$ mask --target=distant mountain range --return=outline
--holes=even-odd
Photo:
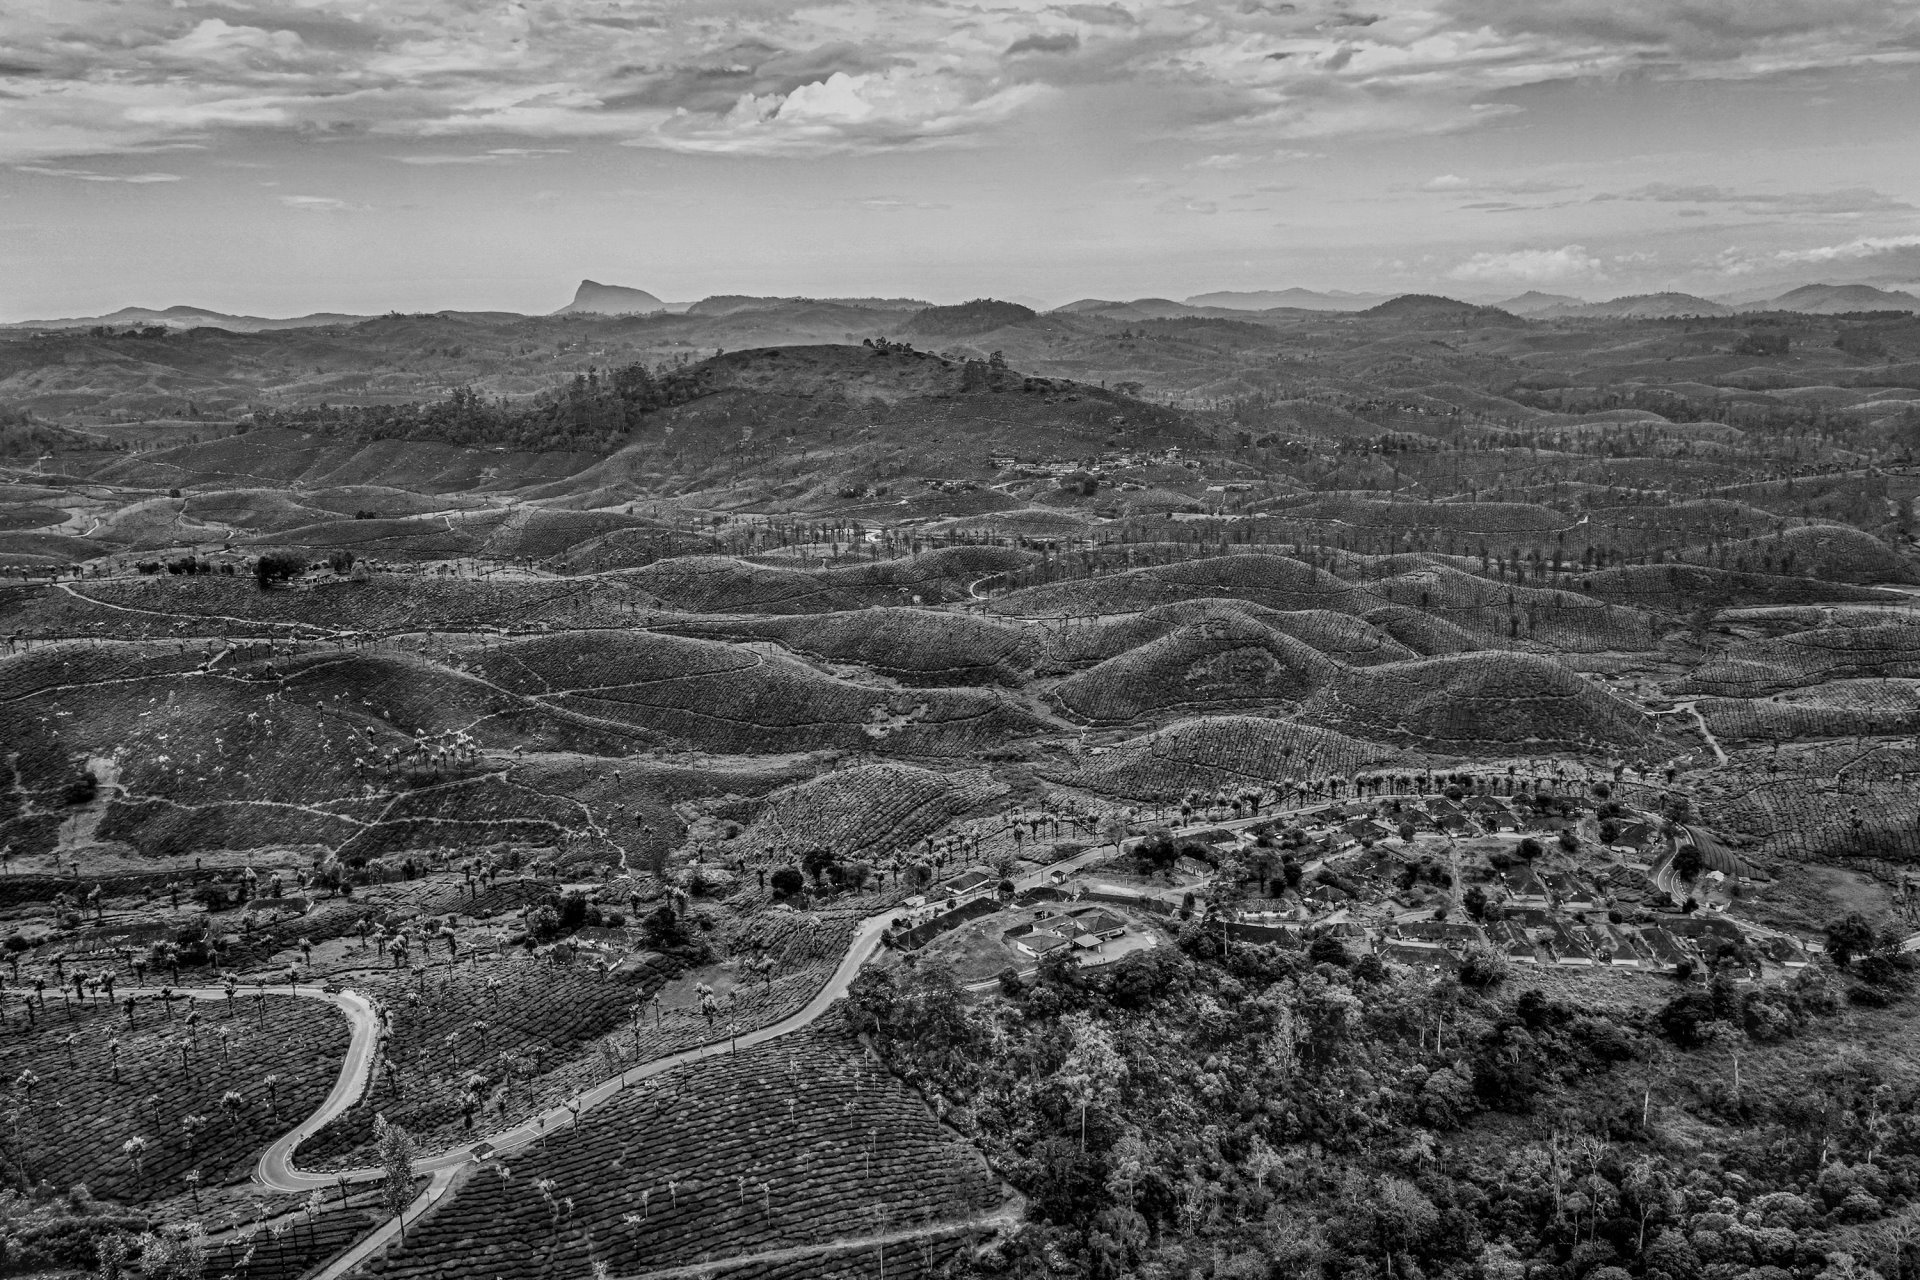
[[[1676,292],[1626,296],[1596,303],[1531,292],[1501,305],[1516,314],[1539,318],[1642,318],[1725,317],[1748,312],[1786,311],[1807,314],[1834,314],[1875,311],[1920,311],[1920,297],[1901,291],[1890,291],[1863,284],[1838,285],[1808,284],[1782,294],[1758,297],[1712,299]]]
[[[269,318],[230,314],[186,306],[174,306],[163,309],[127,307],[107,315],[17,322],[0,327],[43,329],[86,328],[97,326],[162,327],[173,329],[216,327],[235,332],[255,332],[274,329],[300,328],[359,322],[371,317],[338,313],[316,313],[290,318]]]
[[[1625,296],[1599,302],[1533,290],[1494,304],[1502,312],[1535,319],[1572,318],[1619,319],[1733,316],[1743,312],[1782,311],[1827,315],[1863,311],[1920,311],[1920,295],[1861,283],[1833,285],[1815,283],[1777,294],[1764,292],[1708,298],[1677,292]],[[1054,314],[1083,315],[1119,321],[1195,318],[1235,318],[1289,310],[1377,313],[1383,304],[1407,297],[1429,298],[1433,295],[1368,294],[1291,288],[1282,290],[1222,291],[1192,296],[1182,302],[1155,296],[1124,301],[1087,297],[1052,309]],[[817,297],[716,295],[691,303],[670,303],[643,289],[582,279],[571,302],[550,315],[615,315],[672,313],[716,317],[809,305],[916,314],[934,305],[924,300],[904,297]],[[158,326],[178,330],[213,327],[239,333],[362,323],[374,316],[326,312],[283,318],[237,315],[186,305],[159,309],[128,307],[106,315],[12,322],[0,328],[33,329]],[[1457,303],[1472,310],[1478,304]]]

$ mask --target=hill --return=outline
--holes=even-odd
[[[1496,304],[1499,308],[1520,316],[1531,316],[1562,307],[1582,307],[1587,305],[1586,300],[1574,296],[1551,294],[1535,290],[1531,290]]]
[[[1852,312],[1893,311],[1920,312],[1920,298],[1908,292],[1882,290],[1866,284],[1836,285],[1808,284],[1768,300],[1755,309],[1794,311],[1809,314],[1840,314]]]
[[[1518,318],[1497,308],[1481,306],[1438,295],[1409,294],[1398,296],[1358,312],[1362,316],[1373,319],[1452,324],[1473,321],[1516,324],[1524,323]]]
[[[1388,299],[1387,295],[1335,291],[1323,292],[1295,287],[1281,290],[1224,291],[1195,295],[1184,300],[1189,306],[1251,311],[1261,311],[1280,308],[1322,311],[1360,311],[1376,306]]]
[[[979,299],[954,306],[929,307],[917,313],[905,328],[907,332],[917,336],[939,337],[961,337],[984,333],[1009,325],[1033,319],[1038,315],[1033,309],[1014,303],[988,299]]]
[[[1624,296],[1602,302],[1550,308],[1539,314],[1551,317],[1628,319],[1649,319],[1683,317],[1712,317],[1733,315],[1734,311],[1731,307],[1689,294],[1670,292]]]
[[[601,284],[584,278],[578,285],[573,300],[553,314],[564,315],[585,313],[610,315],[631,314],[650,314],[664,310],[666,305],[656,296],[644,290],[623,286]]]
[[[278,319],[225,313],[201,308],[179,305],[161,309],[127,307],[99,316],[20,321],[3,324],[0,328],[31,329],[70,329],[125,326],[136,328],[155,326],[170,330],[213,328],[245,333],[351,324],[363,321],[368,317],[339,313],[318,313]]]

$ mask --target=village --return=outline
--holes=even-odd
[[[1762,881],[1757,872],[1706,828],[1638,812],[1596,795],[1585,808],[1565,795],[1472,793],[1455,783],[1435,794],[1328,802],[1297,811],[1178,826],[1131,824],[1127,838],[1052,864],[1018,857],[967,867],[905,900],[889,937],[892,948],[952,964],[961,981],[980,986],[1006,970],[1029,976],[1049,957],[1065,956],[1084,970],[1100,970],[1137,951],[1171,943],[1187,927],[1205,928],[1230,949],[1236,942],[1302,949],[1331,937],[1350,953],[1419,969],[1453,974],[1472,964],[1618,970],[1685,978],[1717,971],[1751,983],[1802,969],[1821,944],[1760,926],[1732,909]]]

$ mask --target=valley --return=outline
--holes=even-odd
[[[165,1230],[212,1276],[673,1277],[1363,1275],[1767,1280],[1914,1275],[1920,1108],[1912,1013],[1920,834],[1920,318],[1829,290],[1797,309],[1695,312],[1680,294],[1588,307],[1540,295],[1520,313],[1418,294],[1310,310],[1130,304],[910,306],[902,300],[714,299],[676,312],[308,317],[301,326],[0,329],[0,1049],[8,1088],[6,1240],[15,1274],[103,1273],[128,1238]]]

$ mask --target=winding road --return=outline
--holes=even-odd
[[[429,1177],[428,1185],[400,1216],[386,1220],[348,1250],[309,1275],[306,1280],[338,1280],[400,1235],[405,1225],[437,1202],[476,1161],[518,1152],[614,1099],[622,1090],[685,1065],[767,1043],[810,1026],[846,993],[900,911],[896,906],[863,919],[835,971],[804,1007],[773,1023],[631,1067],[576,1096],[482,1142],[461,1145],[414,1161],[414,1174]],[[292,1193],[381,1180],[385,1170],[374,1166],[329,1173],[302,1170],[293,1163],[298,1146],[359,1102],[368,1085],[380,1041],[381,1019],[373,1001],[351,989],[329,992],[320,987],[296,984],[252,988],[256,993],[317,999],[341,1009],[352,1027],[350,1042],[337,1080],[321,1107],[262,1151],[252,1178],[265,1191]],[[1057,873],[1079,869],[1111,853],[1111,843],[1014,877],[1016,890],[1044,884]],[[787,1251],[797,1257],[807,1252],[893,1243],[929,1232],[961,1228],[969,1223],[953,1222]],[[667,1270],[674,1275],[694,1275],[780,1255],[751,1255]],[[1272,813],[1260,817],[1193,824],[1175,830],[1181,833],[1244,826],[1273,817]],[[176,987],[173,994],[211,1001],[227,998],[224,987]],[[967,1221],[976,1227],[1009,1220],[1006,1206],[984,1217]]]
[[[429,1185],[400,1216],[389,1220],[310,1276],[308,1280],[337,1280],[399,1235],[404,1221],[415,1218],[444,1195],[461,1171],[474,1164],[477,1145],[489,1147],[486,1158],[511,1154],[539,1141],[546,1133],[578,1121],[628,1087],[691,1063],[756,1046],[805,1028],[821,1017],[847,991],[899,910],[892,909],[864,919],[835,971],[805,1006],[775,1023],[637,1065],[578,1095],[570,1104],[553,1107],[480,1144],[465,1144],[415,1161],[414,1173],[430,1177]],[[351,1040],[338,1078],[322,1106],[264,1150],[254,1169],[254,1182],[268,1192],[300,1193],[347,1184],[379,1181],[385,1170],[375,1166],[329,1173],[302,1170],[292,1162],[298,1146],[360,1101],[371,1075],[380,1038],[381,1021],[372,1001],[351,989],[332,993],[315,986],[282,985],[253,988],[257,993],[318,999],[342,1010],[352,1026]],[[222,987],[173,988],[175,995],[213,1001],[227,997]]]

